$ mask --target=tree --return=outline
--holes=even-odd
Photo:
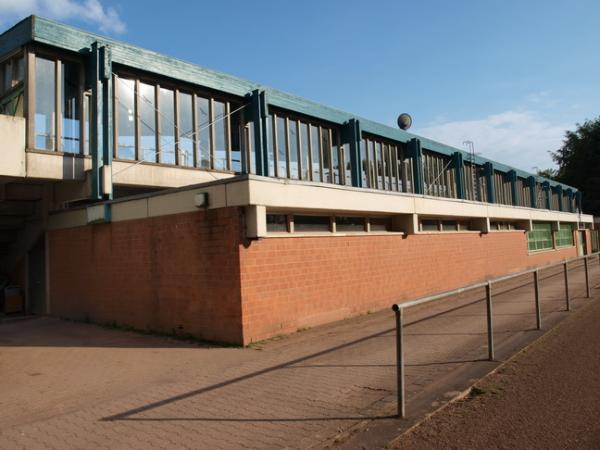
[[[548,168],[546,169],[538,169],[537,171],[537,175],[545,178],[554,180],[556,178],[557,174],[557,170],[555,169]]]
[[[553,160],[557,163],[558,169],[554,178],[558,181],[575,187],[581,191],[583,196],[583,208],[586,213],[600,215],[600,117],[594,120],[589,120],[582,124],[576,124],[576,131],[566,131],[562,147],[555,152],[551,152]]]

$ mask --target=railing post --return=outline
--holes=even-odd
[[[539,278],[539,270],[537,269],[533,272],[534,278],[535,303],[536,313],[536,327],[539,331],[541,328],[541,312],[540,301]]]
[[[564,271],[565,294],[566,298],[566,311],[570,311],[571,310],[570,299],[569,291],[568,270],[568,262],[566,261],[563,263]]]
[[[397,362],[396,360],[397,368],[397,398],[398,416],[401,418],[405,418],[406,414],[405,405],[405,390],[404,367],[403,336],[403,308],[394,305],[393,309],[395,313],[396,321],[396,354]]]
[[[486,286],[486,299],[487,311],[488,345],[488,359],[492,362],[494,359],[494,353],[493,330],[492,305],[492,293],[491,291],[492,283],[488,282]]]
[[[588,260],[587,256],[584,256],[585,279],[586,285],[586,297],[590,299],[590,293],[589,274]]]

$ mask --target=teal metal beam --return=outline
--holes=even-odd
[[[265,91],[256,89],[249,95],[250,99],[249,111],[253,126],[253,134],[254,140],[253,144],[255,152],[256,175],[268,176],[268,164],[267,139],[269,138],[267,121],[268,115],[268,108]]]
[[[551,189],[550,184],[547,180],[542,183],[542,188],[544,193],[545,201],[545,209],[551,210]]]
[[[495,189],[494,182],[494,164],[490,162],[486,162],[484,165],[484,174],[486,178],[487,198],[487,203],[496,203]]]
[[[531,207],[533,208],[537,208],[537,184],[536,179],[534,176],[530,176],[527,180],[529,185],[530,191],[530,197]]]
[[[360,146],[360,142],[362,137],[362,133],[359,121],[353,118],[343,125],[342,132],[342,139],[344,144],[348,144],[350,148],[351,181],[353,186],[358,187],[362,187],[361,165]]]
[[[91,45],[90,60],[90,72],[88,76],[92,89],[90,131],[90,153],[92,157],[92,171],[91,175],[92,197],[97,200],[106,199],[112,199],[112,178],[109,174],[112,162],[113,148],[112,103],[112,73],[110,49],[96,42]],[[107,186],[108,190],[103,189]]]
[[[458,198],[462,199],[466,199],[466,193],[464,173],[464,165],[463,154],[460,152],[455,152],[452,156],[453,164],[455,172],[456,185],[457,189],[457,194]]]
[[[424,186],[423,157],[421,143],[419,139],[414,138],[409,141],[407,146],[407,150],[408,155],[411,159],[413,168],[414,186],[414,193],[419,194],[424,194],[425,191]]]

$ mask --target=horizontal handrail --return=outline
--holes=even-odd
[[[534,272],[575,262],[595,256],[600,256],[600,252],[596,252],[590,254],[573,258],[567,259],[557,262],[548,264],[535,268],[513,273],[465,286],[452,290],[417,298],[417,299],[406,302],[392,304],[392,309],[395,311],[412,307],[444,298],[450,296],[461,294],[477,288],[482,288],[491,283],[493,284],[521,276],[534,273]]]
[[[563,266],[566,307],[566,311],[571,311],[571,300],[569,292],[569,284],[568,267],[570,263],[583,260],[584,266],[586,293],[586,298],[590,298],[589,259],[598,255],[600,263],[600,252],[594,252],[590,254],[567,259],[535,268],[513,273],[465,286],[452,290],[419,298],[411,301],[400,303],[396,303],[391,307],[395,313],[396,325],[396,351],[398,416],[404,419],[406,411],[405,384],[405,370],[403,342],[404,309],[470,291],[477,288],[485,287],[486,299],[486,318],[488,345],[488,360],[494,361],[493,309],[492,302],[492,284],[533,273],[533,280],[536,317],[536,329],[540,330],[542,320],[540,302],[539,271],[546,269]]]

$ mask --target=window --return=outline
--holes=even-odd
[[[534,222],[532,226],[532,230],[527,233],[528,241],[528,247],[529,251],[535,251],[551,249],[553,248],[552,230],[552,225],[549,223],[538,223]]]
[[[214,100],[213,103],[214,110],[213,117],[213,124],[212,126],[215,138],[214,141],[215,146],[213,156],[215,158],[214,163],[214,168],[218,170],[229,170],[228,153],[227,113],[226,109],[227,105],[223,102]]]
[[[37,149],[50,150],[55,150],[56,112],[55,113],[56,95],[55,83],[56,75],[55,62],[41,57],[36,57],[35,70],[35,146]]]
[[[288,230],[287,216],[282,214],[267,214],[266,218],[267,228],[267,232],[287,232]]]
[[[139,83],[140,133],[140,148],[142,159],[149,162],[157,162],[157,136],[156,115],[157,117],[155,94],[156,89],[155,86],[141,82]]]
[[[209,99],[202,97],[197,97],[196,104],[197,113],[198,141],[198,167],[205,168],[212,168],[211,159],[211,151],[210,132],[211,114],[209,102]]]
[[[490,224],[490,228],[493,230],[500,231],[504,231],[517,230],[518,228],[515,223],[511,222],[501,221],[491,221]]]
[[[80,153],[80,131],[81,111],[79,98],[80,80],[80,68],[79,64],[67,62],[62,62],[61,73],[61,90],[62,124],[61,143],[60,150],[66,153]]]
[[[392,219],[389,217],[370,217],[369,220],[369,228],[371,232],[375,232],[392,231]]]
[[[119,77],[117,83],[117,104],[118,129],[117,150],[117,157],[121,159],[134,160],[136,156],[135,151],[136,146],[135,129],[135,84],[134,80],[126,79]]]
[[[116,154],[118,158],[132,160],[141,159],[152,163],[176,164],[181,166],[241,172],[253,167],[254,161],[250,161],[245,149],[250,148],[252,131],[245,125],[239,103],[198,95],[192,92],[179,91],[176,87],[156,84],[126,77],[115,76],[115,132],[117,137]]]
[[[440,225],[438,220],[428,219],[425,219],[421,220],[420,225],[421,231],[440,231]]]
[[[312,151],[312,180],[318,182],[322,181],[321,174],[321,165],[320,142],[320,131],[319,127],[314,125],[310,125],[311,153]]]
[[[288,132],[289,142],[290,174],[291,179],[298,179],[300,175],[299,169],[298,146],[298,129],[297,122],[293,120],[288,120]]]
[[[311,168],[310,158],[311,156],[309,146],[310,146],[309,125],[303,122],[300,122],[300,136],[301,158],[301,163],[302,171],[301,178],[304,180],[310,180]]]
[[[84,135],[85,133],[84,142],[83,152],[86,156],[90,154],[90,144],[91,122],[91,118],[90,116],[92,108],[91,107],[91,96],[87,92],[84,97],[84,120],[85,118],[84,127]]]
[[[365,217],[352,217],[336,216],[335,219],[336,228],[336,232],[360,232],[365,231]]]
[[[24,56],[22,52],[17,55],[10,57],[0,64],[0,113],[5,115],[18,116],[22,117],[24,112],[23,103],[24,81]]]
[[[329,216],[317,216],[295,215],[293,221],[294,219],[294,232],[328,232],[332,230],[330,225],[331,221]]]
[[[404,158],[401,144],[381,141],[374,137],[366,137],[361,140],[360,151],[363,186],[375,189],[390,190],[402,192],[410,192],[412,189],[412,170],[410,170],[410,163]],[[346,161],[347,172],[346,177],[349,183],[351,178],[349,161]],[[347,157],[349,159],[349,148]]]
[[[425,194],[442,197],[457,198],[457,193],[454,167],[450,157],[429,151],[423,151],[423,166]]]
[[[574,245],[573,224],[560,223],[559,229],[555,233],[555,237],[556,247],[572,246]]]
[[[185,93],[179,93],[179,133],[178,141],[180,164],[189,167],[194,167],[194,133],[193,114],[192,95]]]
[[[167,89],[161,87],[159,95],[160,127],[159,154],[159,162],[167,164],[176,164],[175,119],[175,102],[173,90]]]
[[[444,220],[442,221],[441,222],[441,231],[457,231],[458,229],[457,221],[453,220]]]

